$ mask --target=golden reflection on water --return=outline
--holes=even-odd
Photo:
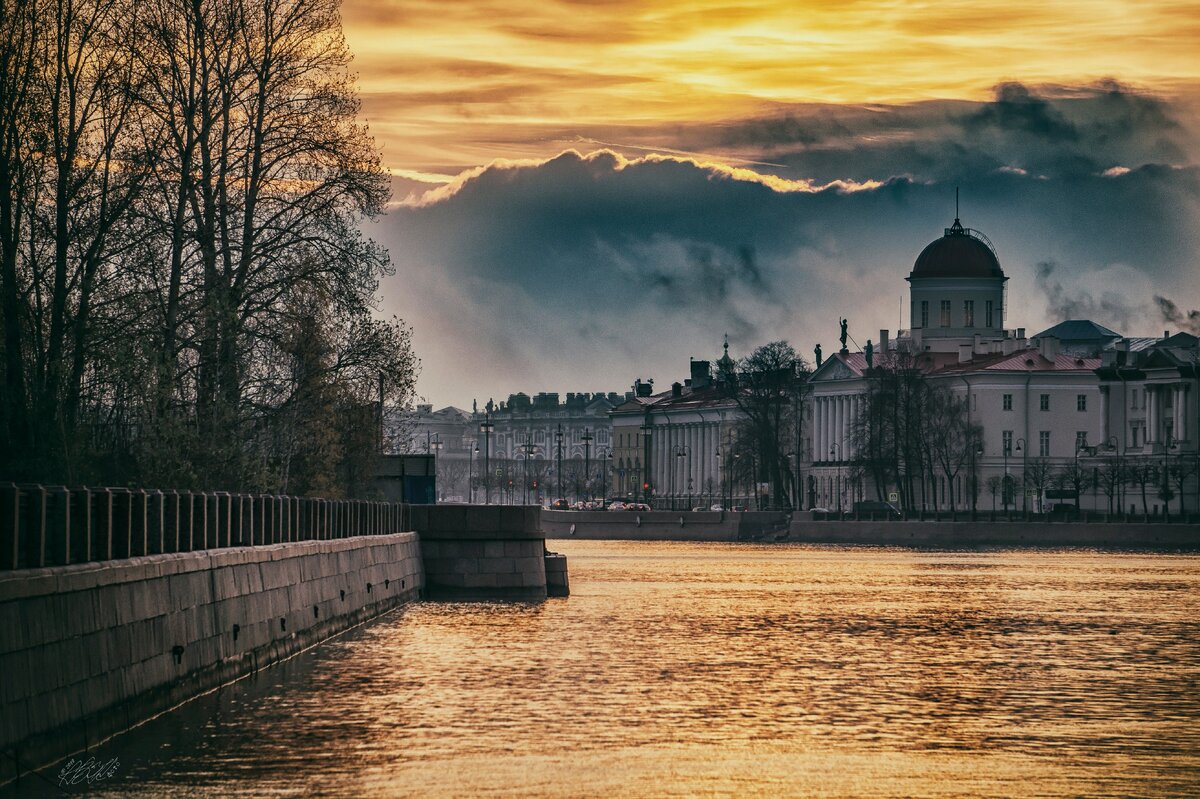
[[[539,604],[417,604],[108,743],[98,753],[122,758],[121,778],[93,793],[154,796],[669,796],[963,797],[1200,794],[1200,556],[1071,551],[926,552],[871,548],[563,541],[550,544],[569,555],[572,597]]]

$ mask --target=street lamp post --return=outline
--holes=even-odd
[[[1002,487],[1002,495],[1004,512],[1007,519],[1008,517],[1008,504],[1009,494],[1011,490],[1011,480],[1008,469],[1008,459],[1012,445],[1011,439],[1003,444],[1002,448],[1003,452],[1004,472]]]
[[[472,448],[469,453],[469,477],[468,481],[470,500],[470,504],[474,504],[473,464],[474,457],[478,454],[479,450],[478,444],[474,443]]]
[[[435,486],[436,484],[438,471],[437,464],[437,453],[441,450],[443,445],[439,434],[435,434],[432,440],[427,442],[427,447],[433,450],[432,451],[434,462],[434,470]]]
[[[1169,514],[1169,498],[1170,494],[1168,454],[1171,448],[1178,444],[1178,439],[1175,439],[1169,431],[1164,441],[1163,450],[1162,485],[1163,513],[1164,521],[1170,521]],[[1181,509],[1183,504],[1181,499]]]
[[[837,494],[837,510],[840,518],[842,511],[842,499],[841,472],[840,467],[835,474],[835,490]],[[830,455],[833,460],[840,463],[841,459],[841,449],[839,444],[835,442],[831,444]]]
[[[1074,451],[1074,460],[1072,476],[1072,480],[1076,495],[1076,512],[1078,513],[1080,509],[1080,501],[1079,492],[1082,481],[1080,477],[1078,461],[1079,452],[1087,448],[1086,433],[1082,436],[1077,436]]]
[[[651,502],[651,497],[653,489],[651,481],[652,470],[651,469],[651,459],[652,451],[651,446],[652,440],[653,426],[649,424],[644,424],[639,428],[643,436],[644,448],[644,471],[642,475],[642,489],[644,502],[652,507]]]
[[[494,422],[491,420],[490,411],[485,411],[485,417],[480,426],[480,432],[484,433],[485,444],[484,449],[484,462],[483,478],[485,490],[485,505],[490,503],[490,435],[494,428]]]
[[[607,506],[607,473],[611,465],[613,458],[611,448],[606,447],[606,454],[601,458],[602,466],[602,481],[601,502],[602,506]]]
[[[677,460],[681,459],[685,459],[684,468],[687,473],[687,480],[689,485],[688,498],[688,503],[690,507],[690,485],[691,481],[690,470],[690,460],[691,450],[689,446],[685,445],[676,445],[673,449],[673,453]],[[675,497],[672,498],[672,509],[675,509]],[[675,492],[675,486],[672,484],[672,491]]]
[[[589,485],[590,481],[590,446],[594,438],[590,432],[589,428],[585,427],[585,431],[581,439],[584,443],[585,451],[584,490],[586,497],[586,501],[590,502],[592,498],[592,493]]]
[[[1028,492],[1025,486],[1027,466],[1027,452],[1026,441],[1022,438],[1018,438],[1016,442],[1016,449],[1015,451],[1022,454],[1022,508],[1023,516],[1028,520]]]
[[[524,462],[523,487],[523,504],[528,505],[528,493],[530,486],[528,472],[528,463],[532,452],[536,450],[537,446],[529,441],[527,436],[526,440],[521,446]]]
[[[1123,464],[1118,449],[1119,442],[1117,436],[1114,435],[1105,440],[1098,448],[1117,454],[1117,465],[1115,477],[1123,479]],[[1119,483],[1115,486],[1106,486],[1106,494],[1111,489],[1116,501],[1116,509],[1119,513],[1121,507],[1122,499],[1119,492]],[[1110,494],[1109,499],[1109,514],[1113,513],[1113,501],[1114,497]]]
[[[557,471],[557,499],[561,500],[563,498],[562,489],[562,473],[561,469],[562,455],[563,432],[561,423],[559,423],[554,436],[556,447]]]

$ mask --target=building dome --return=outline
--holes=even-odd
[[[963,227],[956,218],[953,225],[945,230],[944,236],[930,243],[917,258],[909,279],[920,278],[989,278],[1006,279],[991,243],[981,233]]]

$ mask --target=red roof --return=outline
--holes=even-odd
[[[949,373],[989,371],[1040,371],[1044,372],[1057,371],[1090,372],[1100,367],[1101,359],[1097,357],[1082,357],[1070,354],[1059,354],[1052,361],[1046,358],[1036,349],[1026,349],[1007,355],[1001,354],[982,356],[965,363],[953,362],[935,371],[942,374]]]

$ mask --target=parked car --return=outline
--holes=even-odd
[[[711,511],[723,511],[724,509],[721,504],[712,504],[709,509]]]
[[[811,513],[829,514],[833,512],[827,508],[821,507],[815,507],[810,509]]]
[[[625,510],[630,511],[636,511],[647,512],[651,510],[650,506],[645,503],[632,502],[634,503],[626,503]]]
[[[733,512],[745,512],[749,509],[745,506],[736,505],[729,508]]]
[[[564,499],[558,499],[553,501],[552,501],[549,507],[552,510],[570,510],[570,504]]]
[[[622,501],[614,501],[608,505],[607,510],[612,511],[618,511],[626,509],[626,503]]]
[[[692,507],[692,512],[704,512],[708,510],[708,509],[702,506]]]
[[[902,515],[898,508],[890,503],[882,501],[866,500],[853,503],[853,510],[854,514],[884,516],[891,519],[901,519]]]

